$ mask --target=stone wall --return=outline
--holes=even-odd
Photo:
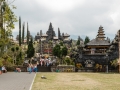
[[[57,66],[52,66],[51,69],[52,72],[75,72],[75,66],[71,65],[59,65]]]

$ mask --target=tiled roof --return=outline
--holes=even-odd
[[[66,33],[66,34],[63,35],[65,36],[70,36],[70,35]]]
[[[42,36],[49,36],[46,34],[42,34]]]
[[[91,40],[88,44],[87,42],[87,45],[109,45],[111,44],[107,41],[109,40],[102,40],[95,39]]]
[[[53,37],[53,39],[58,39],[58,37]]]

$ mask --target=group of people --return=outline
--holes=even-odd
[[[52,62],[50,58],[41,57],[39,63],[40,66],[47,66],[52,65]]]
[[[29,73],[34,72],[36,73],[37,71],[37,64],[28,64],[27,70]]]

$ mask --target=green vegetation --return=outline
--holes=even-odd
[[[25,27],[25,23],[23,23],[22,30],[22,44],[24,44],[24,37]]]
[[[27,25],[27,44],[29,44],[29,38],[30,40],[29,36],[30,37],[29,33],[28,22]]]
[[[88,36],[86,36],[85,39],[84,44],[86,45],[90,40]]]
[[[68,50],[66,46],[62,44],[64,43],[60,42],[60,44],[56,44],[56,45],[53,49],[53,55],[58,57],[60,60],[59,62],[63,64],[64,61],[63,60],[68,53]]]
[[[30,58],[34,56],[35,50],[33,46],[33,41],[31,37],[31,40],[28,45],[27,53],[27,57]]]
[[[79,35],[76,45],[80,45],[80,37]]]
[[[110,60],[111,66],[115,69],[116,69],[118,65],[118,59],[116,59],[111,61]]]
[[[21,46],[21,17],[19,17],[19,46]]]
[[[13,3],[9,4],[11,3],[7,0],[0,0],[0,66],[4,65],[8,67],[12,66],[13,64],[12,65],[13,61],[13,52],[11,51],[11,47],[12,48],[14,43],[13,43],[12,39],[13,35],[12,36],[12,31],[14,28],[14,22],[17,22],[17,18],[12,10],[17,8],[13,5],[11,4]]]

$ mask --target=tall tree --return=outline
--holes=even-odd
[[[27,53],[27,57],[30,58],[34,56],[35,50],[33,46],[33,39],[32,37],[28,45]]]
[[[80,36],[78,36],[78,39],[76,45],[80,45]]]
[[[24,31],[25,27],[25,23],[23,23],[22,30],[22,44],[24,44],[24,33],[25,29]]]
[[[29,44],[29,36],[30,38],[29,34],[29,30],[28,23],[27,24],[27,44]]]
[[[19,17],[19,46],[21,46],[21,17]]]
[[[90,40],[88,36],[86,36],[85,39],[84,44],[86,45]]]

